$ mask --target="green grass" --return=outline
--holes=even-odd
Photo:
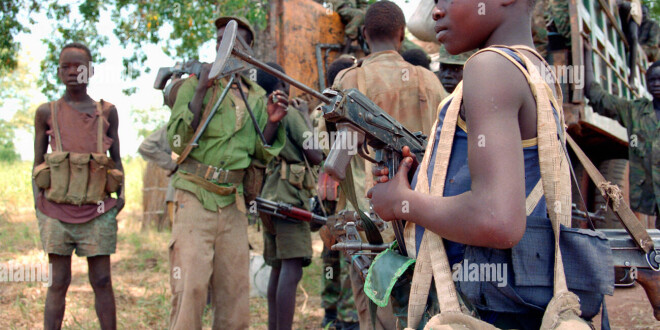
[[[141,226],[142,178],[146,163],[140,158],[123,158],[127,201],[125,209],[118,216],[119,226],[117,252],[112,257],[112,277],[117,309],[118,327],[124,329],[163,329],[168,327],[171,295],[169,281],[169,269],[167,245],[170,239],[170,232],[143,231]],[[31,162],[0,163],[0,225],[0,262],[47,263],[47,257],[43,252],[34,210],[31,183]],[[0,329],[42,328],[46,289],[39,283],[0,283]],[[64,329],[98,329],[98,322],[94,309],[94,298],[87,276],[87,261],[74,255],[72,259],[72,281],[67,295],[66,310],[63,325]],[[315,258],[310,266],[304,269],[303,278],[297,292],[297,307],[293,328],[300,329],[317,328],[323,316],[320,306],[321,271],[322,265],[320,258]],[[267,303],[265,298],[250,298],[251,329],[263,329],[267,328]],[[261,236],[253,226],[249,228],[252,246],[261,246]],[[212,312],[208,307],[203,320],[206,328],[212,325]]]

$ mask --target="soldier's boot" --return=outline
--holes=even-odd
[[[330,328],[336,327],[337,321],[337,310],[335,309],[330,309],[326,308],[324,317],[322,321],[321,328],[325,328],[329,325]]]
[[[660,321],[660,272],[649,269],[638,269],[637,280],[644,289],[651,304],[654,312],[654,316],[656,320]]]
[[[337,329],[346,330],[359,330],[360,328],[360,326],[358,322],[347,322],[339,321],[337,327]]]

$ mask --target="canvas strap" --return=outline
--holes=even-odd
[[[460,305],[457,297],[457,293],[451,275],[449,261],[441,237],[429,230],[425,230],[423,236],[415,267],[409,296],[408,315],[408,327],[417,328],[425,310],[432,279],[435,279],[436,289],[441,312],[460,312]],[[435,139],[431,139],[426,149],[418,175],[415,191],[442,197],[456,126],[462,101],[462,82],[460,82],[454,92],[443,123],[443,128],[440,135],[432,178],[433,186],[429,188],[428,170],[432,152],[436,143]],[[406,223],[408,233],[413,233],[411,237],[407,234],[408,253],[414,253],[416,246],[414,231],[414,223]],[[432,130],[433,135],[439,123],[437,119]]]
[[[104,153],[103,146],[103,136],[104,138],[103,129],[104,118],[103,115],[103,101],[101,98],[100,102],[96,102],[97,122],[97,152],[100,153]]]
[[[537,104],[537,138],[539,146],[539,160],[542,178],[528,198],[526,205],[530,213],[543,195],[538,193],[545,191],[546,201],[552,206],[549,210],[555,236],[555,293],[568,291],[559,246],[559,224],[570,225],[570,174],[568,168],[568,161],[565,157],[560,144],[564,142],[563,113],[552,92],[542,79],[534,64],[525,56],[514,48],[506,47],[516,53],[525,63],[527,70],[507,53],[497,48],[488,48],[478,52],[493,51],[508,59],[519,68],[528,81]],[[410,327],[417,327],[425,310],[431,279],[434,278],[441,312],[461,312],[447,257],[441,238],[427,229],[423,236],[416,264],[409,300],[408,321]],[[452,96],[451,102],[445,116],[436,154],[436,160],[432,179],[434,184],[429,194],[442,197],[459,112],[462,102],[462,84],[460,82]],[[428,145],[418,176],[416,190],[427,194],[429,189],[427,172],[435,140]],[[410,231],[411,235],[406,236],[414,241],[414,226]],[[556,120],[551,104],[557,109],[558,115]],[[437,121],[432,132],[434,133],[438,125]]]
[[[207,103],[198,126],[194,133],[181,154],[177,160],[177,164],[182,164],[184,160],[188,157],[193,148],[193,143],[196,136],[204,129],[202,123],[204,123],[210,114],[214,105],[219,97],[218,90],[218,85],[214,83],[211,98],[208,103]],[[224,88],[229,88],[232,86],[228,85]]]
[[[560,144],[566,144],[562,139],[568,135],[563,133],[563,115],[560,107],[554,106],[559,113],[559,124],[555,118],[551,101],[555,97],[549,97],[552,93],[548,85],[542,78],[537,68],[531,60],[514,48],[508,48],[514,51],[524,61],[529,74],[530,86],[535,93],[537,106],[537,132],[539,147],[539,160],[544,191],[551,192],[545,195],[549,205],[548,212],[553,229],[555,249],[554,288],[554,297],[568,291],[560,247],[560,224],[570,227],[571,215],[570,171],[568,168],[569,162]],[[550,179],[555,182],[546,182]],[[555,82],[557,77],[553,77]]]
[[[628,232],[633,238],[636,244],[647,253],[654,249],[654,244],[646,229],[637,218],[627,203],[623,200],[623,196],[618,187],[607,181],[572,138],[568,135],[567,139],[568,143],[581,163],[582,163],[589,176],[598,188],[605,199],[612,201],[608,204],[617,215]]]
[[[59,109],[58,101],[52,101],[51,103],[50,101],[51,119],[51,123],[53,127],[53,133],[55,140],[55,146],[56,150],[54,151],[63,151],[58,121],[58,107]]]

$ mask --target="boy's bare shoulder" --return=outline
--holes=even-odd
[[[39,105],[36,110],[35,115],[38,120],[45,119],[49,117],[51,112],[50,109],[50,103],[44,103],[40,105]]]
[[[517,112],[531,92],[529,85],[525,76],[516,65],[506,58],[498,53],[487,51],[475,55],[465,64],[464,71],[463,93],[466,106],[471,104],[478,108],[476,111],[488,111],[491,109],[500,109],[497,111],[510,111]]]

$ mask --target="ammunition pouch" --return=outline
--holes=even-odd
[[[278,159],[281,163],[281,170],[280,168],[281,179],[286,180],[292,185],[297,188],[303,190],[310,190],[316,187],[315,181],[310,170],[307,169],[306,165],[302,164],[288,164],[284,159]]]
[[[115,163],[104,154],[96,153],[73,153],[56,151],[45,155],[46,161],[36,167],[33,172],[33,177],[38,187],[45,190],[45,196],[47,200],[58,203],[64,203],[77,205],[88,204],[94,204],[105,199],[109,193],[117,192],[123,180],[123,172],[117,169],[111,169]]]
[[[121,185],[123,181],[123,173],[120,171],[116,169],[112,169],[107,171],[107,179],[105,187],[105,191],[109,193],[117,192],[121,186]]]
[[[103,129],[102,100],[97,105],[97,153],[78,153],[63,151],[57,116],[58,108],[57,102],[50,102],[51,122],[53,126],[54,151],[45,155],[45,162],[35,167],[33,171],[33,178],[38,188],[45,189],[45,196],[47,200],[58,203],[64,203],[77,205],[88,204],[96,204],[106,198],[108,194],[118,191],[123,179],[123,174],[119,169],[114,169],[114,163],[103,151]]]
[[[50,169],[50,185],[48,189],[46,189],[45,194],[46,199],[58,203],[66,203],[66,197],[69,184],[69,178],[70,172],[69,167],[68,152],[59,151],[55,151],[45,155],[45,159],[46,163]]]
[[[243,193],[246,205],[251,205],[251,202],[255,200],[255,198],[259,196],[265,179],[265,175],[266,167],[260,160],[253,159],[251,163],[245,171],[243,182]]]
[[[41,189],[48,189],[50,186],[50,169],[49,165],[45,162],[43,162],[35,167],[33,170],[33,179],[37,187]]]

